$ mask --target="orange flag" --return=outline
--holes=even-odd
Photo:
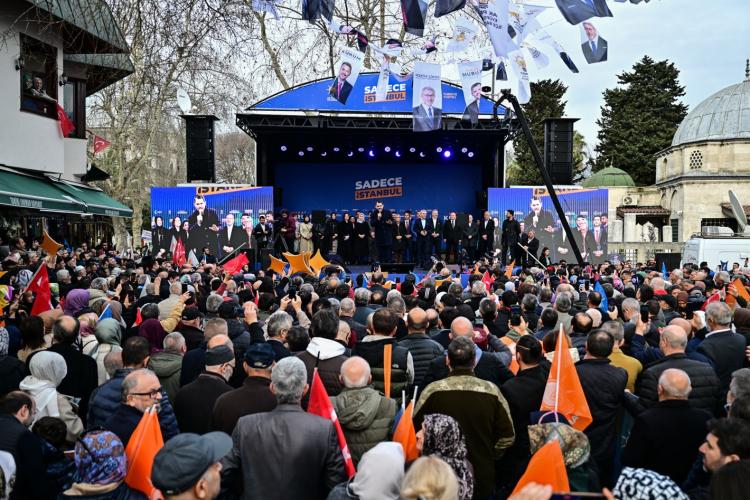
[[[547,443],[532,456],[525,472],[517,484],[511,495],[514,495],[522,489],[526,485],[533,482],[542,485],[551,485],[553,492],[566,492],[570,491],[569,482],[559,441],[556,439]]]
[[[392,345],[387,343],[384,347],[384,358],[383,362],[384,374],[384,389],[385,397],[390,397],[391,385],[392,361]]]
[[[155,455],[163,446],[163,440],[157,413],[147,410],[131,436],[125,451],[128,463],[128,470],[125,481],[131,488],[140,491],[150,499],[162,498],[161,493],[153,485],[151,481],[151,471]]]
[[[410,462],[415,460],[420,456],[416,446],[416,434],[413,421],[414,400],[412,400],[406,408],[399,421],[393,436],[393,441],[401,444],[404,450],[405,458],[406,462]]]
[[[739,278],[738,278],[731,282],[731,283],[737,291],[737,295],[744,298],[746,302],[750,302],[750,294],[742,282]],[[735,297],[727,293],[726,296],[725,301],[729,306],[730,308],[734,308],[737,301]]]
[[[57,253],[63,245],[58,243],[50,237],[46,230],[43,233],[43,240],[40,246],[44,249],[47,254],[52,255],[56,255]]]
[[[576,370],[571,357],[566,336],[561,325],[551,367],[540,410],[560,413],[564,415],[573,428],[582,431],[590,425],[593,419]]]
[[[507,265],[505,273],[505,276],[509,279],[512,277],[515,261],[513,261],[508,265]]]

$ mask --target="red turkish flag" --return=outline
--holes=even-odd
[[[26,289],[26,291],[32,291],[35,295],[35,300],[31,311],[31,315],[34,316],[53,309],[51,302],[51,295],[50,284],[46,264],[43,262],[39,269],[36,273]]]
[[[308,412],[319,416],[327,420],[332,421],[336,429],[339,443],[343,457],[346,471],[349,478],[352,478],[355,474],[355,468],[340,424],[335,411],[320,377],[316,367],[313,375],[312,386],[308,406]]]
[[[485,285],[487,291],[491,291],[492,290],[492,286],[494,282],[493,278],[490,275],[488,271],[485,271],[485,272],[481,280]]]
[[[60,123],[60,127],[63,137],[68,137],[75,129],[75,125],[71,122],[66,113],[63,107],[58,103],[56,103],[57,116]]]
[[[181,239],[177,239],[177,243],[172,256],[172,261],[176,266],[181,267],[185,264],[186,260],[186,256],[185,247]]]
[[[93,140],[93,154],[97,154],[103,151],[108,148],[111,144],[111,142],[97,135],[94,135]]]
[[[249,263],[247,256],[243,253],[240,253],[239,255],[231,259],[224,263],[223,267],[225,271],[231,274],[235,274],[241,271],[243,267]]]

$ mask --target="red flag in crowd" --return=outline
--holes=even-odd
[[[75,129],[75,125],[71,122],[66,113],[63,107],[58,103],[56,103],[57,116],[60,123],[60,127],[63,137],[68,137]]]
[[[35,300],[30,314],[33,316],[53,309],[51,302],[51,296],[50,283],[46,263],[42,262],[39,270],[35,273],[26,290],[35,293]]]
[[[481,280],[484,284],[486,288],[487,291],[491,291],[493,282],[493,280],[491,276],[488,271],[485,271],[483,275]]]
[[[535,483],[543,485],[551,485],[553,492],[566,492],[570,491],[570,487],[566,468],[559,441],[555,439],[549,442],[539,449],[531,458],[525,472],[517,484],[512,494],[516,494],[525,486],[530,483]]]
[[[172,261],[176,266],[181,267],[185,264],[186,260],[186,256],[185,249],[184,245],[181,239],[178,239],[172,257]]]
[[[333,422],[337,432],[339,445],[343,456],[345,468],[349,478],[352,478],[355,474],[355,468],[340,424],[329,397],[316,368],[313,375],[308,406],[308,412],[319,416],[325,419]]]
[[[709,304],[713,302],[718,302],[721,300],[721,296],[719,291],[717,291],[714,293],[709,297],[707,299],[703,304],[701,308],[701,311],[705,311]]]
[[[111,144],[111,142],[99,136],[94,134],[93,141],[93,154],[97,154],[103,151],[108,148]]]
[[[223,267],[226,272],[231,274],[235,274],[241,271],[243,267],[249,263],[247,256],[243,253],[240,254],[224,263]]]
[[[148,498],[162,498],[157,490],[151,482],[151,472],[155,456],[164,444],[159,422],[158,415],[155,411],[148,410],[143,413],[142,418],[131,436],[125,451],[127,457],[128,469],[125,481],[131,488],[140,491]]]
[[[135,321],[133,325],[134,326],[139,326],[143,321],[141,312],[141,308],[137,308]]]

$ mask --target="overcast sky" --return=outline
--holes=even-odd
[[[581,118],[575,125],[592,147],[596,141],[597,127],[595,122],[599,116],[603,89],[615,87],[617,74],[631,69],[634,63],[647,54],[655,60],[670,59],[680,71],[679,81],[687,89],[683,101],[691,109],[705,98],[729,85],[739,83],[744,79],[745,59],[750,57],[750,0],[654,0],[636,5],[608,0],[614,18],[592,18],[601,35],[608,43],[608,62],[588,65],[582,55],[580,27],[568,24],[555,7],[539,15],[540,23],[568,50],[580,70],[579,74],[573,74],[544,46],[539,46],[550,55],[551,65],[541,70],[529,65],[531,79],[560,78],[568,86],[566,116]],[[552,0],[529,0],[529,4],[554,5]]]

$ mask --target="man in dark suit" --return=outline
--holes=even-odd
[[[477,257],[480,258],[486,253],[492,251],[494,241],[495,225],[488,210],[483,211],[483,220],[479,221],[477,229],[478,252]]]
[[[721,390],[723,394],[727,392],[731,378],[731,374],[744,366],[745,358],[745,342],[743,336],[731,331],[732,312],[727,304],[723,302],[712,302],[707,306],[705,317],[709,332],[703,341],[698,346],[697,351],[710,359],[714,366],[716,373],[719,378]]]
[[[594,246],[592,262],[597,265],[602,263],[606,258],[608,239],[607,229],[602,225],[601,216],[596,214],[593,219],[593,227],[592,234],[594,242]]]
[[[563,16],[570,24],[575,25],[592,17],[612,17],[613,15],[607,5],[606,0],[554,0]]]
[[[534,229],[530,229],[527,233],[522,233],[520,239],[520,245],[526,250],[521,252],[522,264],[524,267],[528,267],[538,265],[535,260],[539,247],[539,241],[536,237]]]
[[[520,249],[517,244],[521,233],[520,224],[514,218],[514,211],[510,209],[506,211],[506,218],[502,224],[501,244],[502,246],[502,264],[504,267],[507,263],[507,256],[509,251],[510,253],[511,262],[515,261],[516,264],[520,264],[519,251]]]
[[[583,27],[588,40],[581,45],[584,56],[589,64],[607,61],[607,47],[608,45],[606,40],[598,36],[598,31],[591,22],[583,22]]]
[[[470,121],[473,125],[474,124],[478,123],[479,107],[480,100],[481,96],[481,83],[477,82],[472,85],[470,90],[474,100],[466,106],[462,119],[466,121]]]
[[[475,257],[477,246],[477,233],[478,227],[474,222],[472,214],[468,214],[466,222],[463,224],[461,244],[463,250],[466,250],[466,256],[471,262]]]
[[[427,222],[427,226],[430,237],[430,252],[440,257],[442,246],[442,241],[441,243],[443,228],[443,221],[440,220],[438,210],[434,209],[431,213],[431,217]]]
[[[576,228],[573,234],[577,245],[584,261],[591,262],[591,258],[594,256],[592,252],[596,249],[593,236],[589,230],[588,226],[588,222],[584,216],[580,215],[576,219]]]
[[[194,211],[188,218],[191,244],[189,249],[186,248],[186,254],[191,250],[195,250],[196,256],[203,247],[208,247],[213,250],[216,249],[216,235],[219,231],[219,219],[215,210],[207,208],[205,198],[201,195],[196,195],[194,199]]]
[[[374,230],[379,262],[391,262],[391,256],[393,241],[393,223],[391,211],[385,209],[382,201],[377,201],[375,205],[375,210],[370,215],[370,224]]]
[[[240,228],[235,226],[235,217],[233,213],[228,213],[225,218],[226,226],[220,231],[219,236],[220,246],[222,251],[222,255],[227,255],[243,244],[247,239],[247,234]]]
[[[352,65],[348,62],[342,62],[339,70],[339,74],[329,89],[329,95],[342,104],[345,104],[353,88],[353,87],[347,80],[352,71]]]
[[[458,255],[458,245],[461,239],[462,234],[462,230],[460,225],[456,219],[456,212],[450,212],[449,219],[443,226],[443,241],[446,245],[445,256],[446,261],[450,260],[450,262],[455,263]]]
[[[543,209],[541,198],[533,197],[530,203],[530,211],[523,220],[525,230],[534,229],[537,237],[540,241],[540,246],[551,248],[555,227],[554,221],[551,212]]]
[[[417,259],[420,265],[426,269],[430,267],[429,263],[430,251],[430,243],[431,239],[430,234],[430,230],[427,224],[426,215],[426,210],[420,210],[418,213],[418,218],[413,225],[413,232],[415,233],[416,241],[416,249]]]
[[[413,108],[413,130],[416,132],[437,130],[441,128],[441,109],[434,106],[436,90],[429,86],[424,86],[421,91],[421,104]]]
[[[413,222],[410,210],[405,211],[402,219],[399,223],[399,234],[403,234],[403,254],[402,252],[403,262],[415,262],[416,259],[414,246],[417,237],[413,231]]]
[[[267,222],[265,215],[259,215],[259,221],[253,229],[253,235],[255,238],[258,248],[266,248],[272,240],[273,234],[273,225]]]

